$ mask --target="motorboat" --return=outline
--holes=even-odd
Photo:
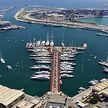
[[[73,78],[75,76],[73,75],[65,74],[61,74],[60,77],[63,78]]]
[[[49,54],[45,53],[40,53],[42,54],[38,53],[40,54],[31,54],[30,57],[50,57],[52,56],[48,53]]]
[[[60,71],[60,74],[64,74],[64,73],[68,74],[72,74],[74,72],[72,71]]]
[[[50,75],[40,74],[38,75],[34,75],[31,77],[30,78],[34,80],[50,80]]]
[[[30,59],[35,60],[41,60],[39,61],[43,60],[47,61],[51,61],[51,58],[49,57],[30,57]]]
[[[88,84],[95,85],[100,81],[96,80],[92,80],[88,82],[90,83]]]
[[[46,74],[50,75],[50,72],[48,71],[39,71],[34,73],[39,74]]]
[[[0,56],[0,60],[2,64],[5,64],[5,60],[1,57]]]
[[[86,89],[83,87],[79,87],[79,90],[84,91]]]
[[[64,47],[65,45],[62,41],[61,45]]]
[[[61,69],[73,69],[75,68],[70,65],[61,65]]]
[[[102,61],[98,63],[102,65],[104,65],[102,66],[108,67],[108,61]]]
[[[61,57],[60,60],[63,61],[71,61],[75,60],[75,59],[67,57]]]
[[[45,59],[41,58],[40,59],[38,58],[32,58],[33,60],[38,61],[50,61],[51,63],[51,59],[43,58]]]
[[[83,48],[87,49],[86,48],[88,47],[86,43],[84,43],[83,46]]]
[[[11,70],[13,68],[9,65],[5,66],[7,67],[7,69]]]
[[[61,57],[68,57],[72,58],[76,56],[75,55],[69,54],[61,54]]]
[[[75,66],[76,64],[76,63],[64,61],[65,62],[61,62],[61,65],[71,65]]]
[[[51,64],[51,59],[50,61],[44,60],[37,60],[36,63],[43,64]]]
[[[29,43],[26,44],[26,48],[29,49],[34,49],[36,45],[36,43],[27,42]]]
[[[37,48],[32,51],[37,53],[38,52],[39,53],[48,52],[47,49],[41,48]]]
[[[108,68],[106,67],[104,67],[104,72],[108,73]]]
[[[74,71],[74,69],[71,69],[61,68],[61,71]]]
[[[32,65],[34,66],[30,67],[31,69],[36,70],[42,69],[42,70],[46,69],[44,70],[48,69],[46,70],[51,70],[49,66],[41,65]]]
[[[67,66],[68,67],[72,67],[72,65],[70,64],[65,64],[61,63],[61,65],[62,67]]]
[[[108,80],[108,79],[104,78],[99,81],[103,82]]]

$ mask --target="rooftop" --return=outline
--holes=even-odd
[[[20,90],[10,89],[1,85],[0,86],[0,103],[6,106],[7,106],[20,97],[24,95],[24,94],[25,93]]]

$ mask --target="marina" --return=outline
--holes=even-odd
[[[32,24],[33,28],[30,28],[31,27],[27,24],[23,24],[26,25],[30,29],[22,31],[16,31],[12,32],[9,36],[7,31],[6,36],[2,36],[5,33],[1,33],[1,44],[0,45],[4,47],[1,49],[2,55],[2,57],[6,60],[7,64],[11,64],[11,65],[13,69],[9,71],[13,71],[11,72],[6,72],[8,71],[6,67],[6,71],[4,67],[5,66],[1,66],[1,72],[0,74],[3,76],[0,78],[1,80],[1,84],[5,84],[5,85],[10,86],[12,83],[12,81],[10,77],[14,75],[15,76],[14,80],[21,78],[22,83],[23,81],[23,80],[28,83],[29,87],[28,89],[27,84],[24,85],[25,84],[20,83],[20,85],[16,81],[16,85],[13,85],[14,88],[18,88],[16,86],[17,84],[19,89],[21,84],[22,87],[23,85],[25,89],[27,93],[34,95],[34,93],[40,95],[44,93],[49,90],[48,89],[49,81],[41,81],[43,82],[36,81],[31,81],[30,78],[35,71],[32,70],[28,67],[35,65],[35,62],[39,64],[39,63],[46,64],[46,62],[46,61],[34,61],[30,60],[28,54],[30,54],[31,56],[32,52],[28,53],[24,46],[30,41],[31,36],[29,35],[32,32],[36,33],[32,35],[32,37],[36,34],[37,37],[38,35],[43,39],[38,39],[41,40],[46,40],[46,35],[44,38],[44,34],[47,34],[47,31],[44,30],[49,29],[49,27],[45,27],[41,35],[36,29],[35,31],[35,27],[37,29],[39,26],[41,30],[41,26],[37,25],[38,26],[33,25]],[[74,78],[69,78],[64,79],[61,88],[62,91],[71,96],[75,94],[77,90],[80,86],[81,85],[85,87],[86,86],[87,88],[88,84],[87,86],[82,80],[76,87],[76,82],[77,82],[79,78],[81,81],[82,77],[87,83],[89,81],[87,80],[92,80],[91,76],[92,77],[99,79],[103,77],[108,77],[102,71],[104,70],[96,63],[102,59],[107,59],[101,56],[105,55],[106,56],[105,54],[107,49],[106,47],[107,43],[107,40],[104,40],[102,37],[102,40],[106,42],[104,45],[102,42],[102,45],[99,44],[101,40],[97,38],[97,40],[95,40],[95,35],[94,37],[95,32],[91,32],[83,30],[74,30],[70,31],[70,29],[64,28],[65,35],[68,36],[64,43],[68,46],[71,42],[72,41],[68,41],[68,37],[71,40],[75,40],[73,46],[81,46],[83,42],[88,44],[89,47],[91,51],[90,53],[89,50],[85,51],[80,51],[82,52],[77,51],[78,53],[75,57],[75,61],[76,65],[74,68],[74,70],[72,74],[74,75]],[[63,29],[57,28],[53,28],[54,30],[55,37],[54,41],[56,46],[56,44],[58,45],[62,42],[57,39],[61,39],[59,35],[57,35],[58,31],[61,35]],[[91,62],[86,61],[88,58],[90,54],[97,56],[97,59],[90,63]],[[9,47],[9,51],[7,56],[7,52],[5,52],[5,48],[6,50],[8,45]],[[83,73],[79,63],[83,63]],[[72,81],[73,83],[74,89],[70,88]],[[15,54],[17,58],[13,61],[13,58],[12,58]],[[35,87],[33,86],[37,85],[39,89],[38,91]],[[97,49],[100,49],[100,48],[104,48],[101,52]],[[47,64],[49,64],[50,66],[51,62],[49,61],[47,61]],[[67,91],[65,87],[63,86],[67,86],[69,88]],[[5,80],[9,80],[9,82],[7,84],[5,81]],[[23,34],[26,32],[27,33],[27,37]],[[93,49],[95,45],[95,49],[96,48],[94,51]],[[81,36],[79,36],[79,33],[81,33]],[[82,38],[85,41],[81,41]],[[40,88],[44,88],[44,91],[43,89],[41,90]],[[95,71],[94,69],[94,67],[96,67]],[[6,47],[5,44],[5,43],[7,43]],[[73,53],[76,53],[74,50]],[[85,57],[87,54],[87,58]],[[93,68],[89,68],[92,66]],[[87,77],[83,77],[85,76],[89,76]],[[32,31],[33,29],[34,28],[34,31]],[[6,37],[7,41],[5,39]],[[4,43],[2,42],[3,40],[4,42]],[[99,52],[99,54],[96,53]],[[45,54],[41,53],[43,54],[42,56]],[[9,59],[10,57],[11,61]],[[16,63],[19,62],[19,64]],[[24,77],[24,78],[22,77],[23,75]],[[40,36],[42,35],[43,37]],[[26,41],[21,41],[24,40]],[[99,46],[96,45],[98,44]],[[89,75],[90,74],[91,78]],[[84,57],[83,55],[84,53]],[[23,70],[22,68],[23,66]],[[98,76],[97,74],[98,72]]]
[[[74,72],[74,67],[76,64],[72,61],[76,61],[75,60],[74,58],[77,52],[77,50],[81,49],[80,50],[80,51],[83,50],[87,49],[87,44],[85,44],[81,47],[68,47],[64,46],[64,43],[62,42],[61,46],[54,46],[54,42],[53,40],[49,41],[48,40],[46,41],[37,41],[34,43],[30,42],[26,44],[26,48],[28,52],[31,53],[35,52],[35,55],[32,55],[30,54],[30,58],[31,60],[35,60],[37,64],[39,63],[43,65],[33,65],[33,66],[29,68],[33,70],[39,70],[39,71],[34,73],[32,77],[29,78],[33,79],[42,80],[46,80],[50,79],[51,81],[51,85],[50,84],[51,88],[51,89],[54,87],[51,86],[53,84],[53,82],[54,82],[54,85],[57,89],[57,85],[55,82],[56,82],[60,83],[60,79],[63,78],[72,78],[75,76],[71,74],[75,73]],[[45,43],[46,43],[49,42],[49,43],[48,47]],[[60,88],[58,87],[58,88],[58,92]],[[56,78],[58,75],[58,79]],[[50,65],[47,64],[49,63]],[[50,58],[49,56],[50,54]],[[55,68],[54,66],[55,64]],[[51,77],[50,75],[51,73]],[[53,81],[51,80],[54,80],[54,81]],[[44,55],[45,54],[47,55]],[[42,56],[39,56],[40,55]],[[54,76],[54,79],[53,78]],[[61,85],[58,85],[59,86]]]

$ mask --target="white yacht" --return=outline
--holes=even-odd
[[[75,59],[68,57],[61,57],[60,59],[63,61],[71,61],[75,60]]]
[[[34,49],[35,47],[35,43],[32,43],[30,42],[26,44],[26,48],[29,49]]]
[[[84,87],[79,87],[79,90],[83,91],[86,90]]]
[[[52,56],[48,53],[40,53],[42,54],[38,53],[40,54],[31,54],[30,57],[50,57]]]
[[[41,43],[41,41],[37,41],[36,44],[38,47]]]
[[[67,65],[74,65],[72,66],[76,65],[76,63],[64,61],[65,62],[61,62],[61,65],[64,65],[62,64]]]
[[[108,61],[102,61],[98,63],[102,65],[108,67]]]
[[[36,48],[38,49],[34,49],[33,52],[37,53],[41,53],[48,52],[47,49],[41,48]]]
[[[43,47],[45,45],[45,41],[42,41],[41,44]]]
[[[33,66],[29,68],[34,69],[38,70],[36,69],[40,70],[38,69],[44,69],[42,70],[46,69],[50,70],[50,67],[49,66],[41,65],[33,65]]]
[[[37,61],[36,62],[38,61],[43,62],[45,61],[46,63],[47,61],[51,62],[51,59],[43,58],[45,59],[41,58],[39,59],[37,58],[33,59]]]
[[[5,66],[7,67],[7,69],[11,70],[13,68],[9,65]]]
[[[36,63],[45,64],[51,64],[51,61],[43,60],[39,60],[37,61],[36,62]]]
[[[67,54],[69,53],[65,54],[61,54],[61,57],[68,57],[72,58],[76,56],[72,54]]]
[[[70,65],[63,65],[65,64],[61,65],[61,68],[69,69],[73,69],[75,68]]]
[[[68,74],[72,74],[74,72],[72,71],[60,71],[60,74],[64,74],[64,73]]]
[[[63,78],[73,78],[75,76],[73,75],[65,74],[61,74],[60,77]]]
[[[34,79],[39,80],[50,80],[50,76],[49,75],[41,74],[39,75],[34,75],[31,77],[29,78],[36,80]]]
[[[50,46],[54,46],[54,44],[53,40],[51,40],[50,45]]]
[[[106,67],[104,67],[104,72],[108,73],[108,68]]]
[[[87,44],[85,42],[83,45],[83,48],[87,49],[85,48],[87,48]]]
[[[88,84],[95,85],[100,81],[96,80],[92,80],[88,82],[90,83]]]
[[[73,67],[61,66],[61,71],[73,71],[74,69],[74,67]]]
[[[47,40],[45,45],[47,46],[51,45],[50,44],[49,40]]]
[[[38,72],[34,72],[37,74],[46,74],[50,75],[50,72],[48,71],[40,71]]]
[[[51,61],[51,58],[49,57],[30,57],[30,59],[40,61],[38,60],[43,61],[45,60],[46,61]]]
[[[60,44],[64,47],[65,46],[63,42]]]
[[[1,57],[0,56],[0,60],[2,64],[5,64],[5,60]]]
[[[108,79],[104,78],[99,81],[103,82],[108,80]]]

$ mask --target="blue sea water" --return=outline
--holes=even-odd
[[[25,92],[32,95],[37,95],[41,96],[42,95],[49,90],[49,81],[41,82],[43,81],[34,81],[30,80],[30,77],[33,73],[34,72],[28,68],[34,64],[35,64],[35,62],[30,60],[29,57],[29,53],[26,51],[25,46],[27,42],[34,38],[42,40],[46,39],[47,32],[53,30],[55,44],[59,44],[61,42],[63,35],[64,37],[64,43],[68,45],[72,43],[73,42],[75,46],[80,46],[84,43],[88,43],[88,48],[84,53],[77,56],[76,59],[77,67],[76,65],[74,73],[75,77],[72,79],[65,79],[63,80],[63,84],[61,86],[61,90],[65,93],[70,96],[77,94],[77,91],[80,86],[87,87],[89,86],[88,82],[93,79],[97,79],[108,78],[108,75],[104,73],[102,67],[97,63],[101,60],[105,60],[107,56],[108,48],[108,38],[106,37],[99,37],[95,35],[96,31],[92,31],[80,29],[76,29],[64,28],[65,27],[58,28],[54,27],[50,28],[47,26],[45,26],[37,24],[31,24],[20,22],[14,21],[13,17],[16,11],[28,4],[33,5],[41,5],[55,7],[77,8],[86,8],[84,7],[92,8],[96,7],[103,8],[103,4],[108,2],[107,1],[107,0],[95,0],[58,0],[22,0],[0,0],[0,6],[6,6],[11,5],[15,7],[6,13],[4,19],[7,20],[12,21],[10,22],[24,26],[28,28],[24,30],[23,30],[0,31],[0,51],[2,55],[5,59],[6,60],[6,64],[5,65],[1,64],[0,65],[0,75],[3,75],[0,79],[0,84],[5,85],[9,87],[19,89],[24,88]],[[13,68],[14,69],[10,71],[5,68],[7,64],[10,64]],[[94,59],[94,57],[95,56],[98,58]]]
[[[101,18],[91,18],[85,19],[81,19],[81,21],[88,22],[93,22],[97,24],[108,25],[108,17],[105,17]]]

